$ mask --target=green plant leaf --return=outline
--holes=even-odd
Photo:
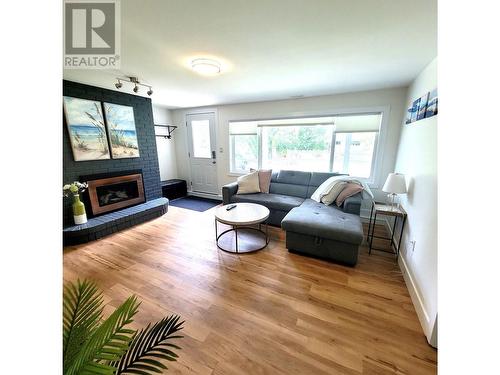
[[[180,350],[179,346],[167,342],[175,338],[181,338],[184,336],[173,335],[182,329],[183,322],[179,322],[180,317],[176,315],[171,315],[157,322],[153,326],[149,325],[144,329],[138,332],[132,341],[126,353],[117,363],[112,363],[117,367],[116,375],[123,374],[128,374],[149,375],[153,373],[162,373],[167,367],[158,360],[176,361],[177,355],[166,347],[174,347]]]
[[[69,283],[64,287],[63,300],[63,367],[64,373],[71,366],[79,352],[81,347],[96,328],[102,318],[103,302],[102,294],[98,289],[95,283],[86,280],[82,282],[79,280],[75,283]]]
[[[119,360],[127,350],[130,342],[135,335],[136,331],[124,328],[126,325],[131,323],[133,317],[137,312],[139,304],[135,296],[131,296],[110,315],[100,326],[96,328],[82,346],[71,364],[65,372],[65,375],[75,375],[92,374],[111,375],[115,374],[115,367],[114,363]]]

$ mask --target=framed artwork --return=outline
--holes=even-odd
[[[409,107],[407,110],[406,115],[405,124],[410,124],[411,122],[412,107]]]
[[[420,102],[420,98],[416,100],[415,100],[412,105],[411,110],[411,115],[410,122],[415,122],[417,119],[418,111]]]
[[[428,102],[429,94],[429,92],[428,92],[420,98],[417,116],[417,121],[425,118],[426,114],[426,110]]]
[[[431,117],[438,114],[438,95],[437,88],[433,90],[429,93],[429,95],[428,102],[426,110],[426,119],[427,117]]]
[[[79,161],[110,159],[110,155],[104,120],[102,112],[101,102],[64,96],[63,99],[63,104],[67,127],[73,154],[74,160]]]
[[[123,158],[134,158],[140,156],[139,151],[136,131],[133,107],[109,103],[104,103],[104,110],[110,143],[112,158],[116,159]]]

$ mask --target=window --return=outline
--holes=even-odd
[[[229,126],[230,136],[230,171],[234,173],[247,173],[250,168],[283,169],[325,172],[333,172],[344,173],[369,180],[373,179],[374,162],[382,113],[371,114],[271,120],[239,122],[230,122]]]
[[[243,123],[242,121],[235,124],[231,122],[230,127],[230,158],[231,162],[230,171],[236,173],[247,173],[251,168],[258,169],[258,147],[257,124],[250,122]]]
[[[371,176],[374,153],[377,136],[377,132],[356,132],[354,133],[337,133],[335,139],[335,150],[333,164],[333,170],[337,172],[359,177],[368,178]]]
[[[209,120],[192,120],[191,123],[192,133],[192,137],[193,157],[198,158],[211,158],[210,137],[210,127]]]
[[[262,127],[261,133],[262,145],[262,168],[274,169],[309,170],[322,171],[326,172],[330,170],[330,160],[333,130],[334,126],[330,125],[267,126]]]

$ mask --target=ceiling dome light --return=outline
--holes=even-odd
[[[193,70],[200,74],[205,75],[214,75],[220,73],[221,69],[221,67],[220,63],[214,60],[202,58],[198,58],[200,59],[195,59],[191,62],[191,66]]]

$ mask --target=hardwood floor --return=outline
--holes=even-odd
[[[162,217],[91,243],[64,248],[64,279],[92,278],[100,285],[110,306],[116,306],[131,294],[136,294],[142,302],[134,323],[138,328],[172,313],[180,314],[185,321],[179,361],[167,364],[169,374],[406,374],[436,374],[437,352],[427,344],[404,282],[394,258],[382,253],[369,255],[366,247],[362,248],[358,265],[352,268],[289,253],[284,246],[284,232],[277,228],[270,228],[271,241],[266,249],[252,254],[234,255],[218,250],[214,242],[213,209],[202,213],[169,206],[169,212]]]

